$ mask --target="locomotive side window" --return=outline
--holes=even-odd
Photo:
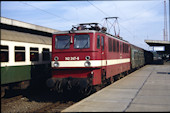
[[[100,36],[98,34],[97,39],[97,48],[100,49]]]
[[[55,48],[58,49],[69,49],[70,47],[70,36],[66,35],[62,35],[64,36],[56,36],[55,41]]]
[[[90,36],[88,35],[75,35],[74,38],[74,48],[78,49],[81,48],[90,48]]]
[[[39,59],[39,57],[38,48],[32,48],[31,46],[30,51],[30,61],[38,61]]]
[[[101,40],[102,50],[104,50],[104,37],[102,35]]]
[[[128,53],[128,45],[127,44],[123,44],[124,49],[123,50],[124,53]]]
[[[124,47],[123,52],[126,53],[126,51],[127,45],[125,44],[123,44],[123,49]]]
[[[125,53],[126,53],[125,49],[126,51],[125,45],[127,44],[122,43],[122,49],[123,47],[122,52]]]
[[[48,48],[43,48],[42,57],[43,55],[43,61],[47,61],[50,60],[50,53]]]
[[[110,37],[108,40],[109,45],[108,43],[109,47],[109,52],[112,52],[112,39]]]
[[[125,53],[125,44],[123,42],[123,53]]]
[[[15,59],[16,63],[18,61],[25,61],[25,47],[21,47],[15,46]]]
[[[120,52],[122,52],[122,43],[120,41]]]
[[[129,51],[129,45],[127,45],[127,54]]]
[[[126,44],[124,44],[124,52],[127,53],[128,53],[128,45]]]
[[[113,38],[113,52],[116,52],[116,42]]]
[[[119,41],[117,41],[117,52],[119,52]]]
[[[7,54],[9,54],[8,50],[8,46],[4,46],[0,45],[0,62],[8,62],[9,60],[9,55]]]

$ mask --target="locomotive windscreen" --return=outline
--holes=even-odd
[[[62,35],[64,36],[56,36],[55,41],[55,48],[58,49],[69,49],[70,47],[70,36],[66,35]]]
[[[74,38],[74,48],[78,49],[79,48],[90,48],[90,36],[88,35],[75,35]]]

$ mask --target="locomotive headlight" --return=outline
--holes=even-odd
[[[54,67],[59,67],[59,64],[56,60],[54,63]]]
[[[86,60],[90,60],[90,56],[86,56],[85,58]]]
[[[90,67],[91,63],[88,61],[87,61],[84,63],[85,67]]]
[[[59,57],[55,56],[57,57],[54,57],[54,60],[57,61],[59,60]]]

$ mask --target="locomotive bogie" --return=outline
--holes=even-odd
[[[91,87],[95,85],[97,85],[101,83],[101,70],[99,69],[91,69],[93,68],[89,69],[79,68],[77,69],[62,69],[56,70],[54,71],[53,69],[52,73],[53,77],[47,80],[47,86],[58,92],[63,92],[63,90],[71,90],[75,88],[80,89],[82,91],[84,91],[86,88]]]

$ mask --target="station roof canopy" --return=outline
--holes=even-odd
[[[150,46],[164,46],[165,47],[165,51],[161,53],[163,53],[170,54],[170,41],[166,41],[156,40],[145,40],[145,44],[146,43]]]
[[[166,41],[156,40],[145,40],[146,43],[150,46],[161,46],[170,45],[170,41]]]
[[[8,25],[13,26],[24,28],[30,29],[34,30],[39,31],[50,33],[58,32],[59,30],[54,29],[46,27],[41,26],[28,23],[16,20],[3,17],[0,17],[0,21],[1,19],[0,23]]]

